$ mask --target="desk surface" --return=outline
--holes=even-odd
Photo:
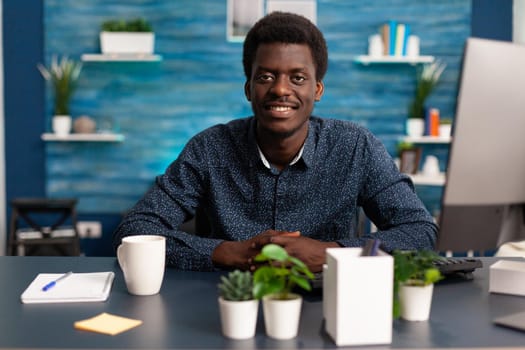
[[[303,306],[298,338],[287,341],[272,340],[265,335],[262,312],[259,313],[256,336],[249,340],[235,341],[224,338],[221,334],[217,300],[218,273],[190,272],[167,269],[160,295],[141,297],[129,295],[126,290],[122,274],[114,258],[58,257],[0,257],[0,284],[2,288],[0,300],[0,348],[84,348],[217,349],[248,349],[252,348],[281,349],[303,348],[308,349],[337,348],[324,330],[322,315],[322,301],[319,295],[307,296]],[[484,258],[484,268],[476,270],[474,280],[436,285],[429,322],[410,322],[399,320],[394,321],[394,330],[391,348],[525,347],[525,333],[492,325],[491,321],[495,317],[525,310],[525,297],[492,294],[488,293],[488,268],[494,259]],[[22,304],[19,296],[39,272],[62,273],[70,270],[77,272],[115,271],[116,275],[109,301],[99,303],[45,304]],[[94,316],[102,312],[106,312],[143,320],[143,325],[115,336],[111,336],[76,330],[72,327],[74,322]]]

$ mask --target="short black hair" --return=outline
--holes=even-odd
[[[255,23],[246,35],[243,47],[243,65],[246,78],[250,81],[252,70],[252,65],[254,61],[257,50],[260,44],[280,43],[291,44],[305,44],[309,46],[316,69],[316,80],[321,81],[326,73],[328,62],[328,55],[326,42],[321,32],[313,23],[303,16],[291,13],[277,11],[267,15]]]

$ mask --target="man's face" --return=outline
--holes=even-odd
[[[252,67],[252,75],[245,85],[245,92],[247,99],[251,101],[253,112],[258,122],[258,129],[281,137],[285,137],[293,135],[299,131],[305,134],[308,128],[308,120],[312,112],[315,101],[321,98],[324,87],[322,82],[317,82],[314,62],[309,47],[303,44],[293,44],[273,43],[271,44],[262,44],[258,47]]]

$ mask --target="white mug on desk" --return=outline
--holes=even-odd
[[[117,249],[117,257],[121,268],[123,272],[128,292],[135,295],[153,295],[158,293],[161,287],[164,275],[165,265],[165,245],[166,247],[165,237],[156,235],[137,235],[123,238],[121,244]]]

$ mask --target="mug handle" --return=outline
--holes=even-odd
[[[117,248],[117,259],[122,270],[125,274],[125,265],[124,250],[122,246],[122,244],[120,244]]]

